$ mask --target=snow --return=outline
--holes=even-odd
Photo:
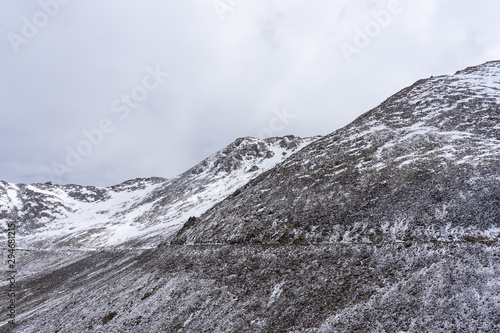
[[[19,189],[16,185],[12,184],[9,184],[9,188],[7,188],[6,192],[8,201],[11,205],[12,208],[22,209],[23,205],[21,200],[19,199],[18,194]]]
[[[144,213],[144,211],[151,207],[152,203],[137,207],[138,208],[131,208],[145,196],[155,189],[158,186],[151,186],[141,190],[116,192],[108,191],[109,199],[96,202],[86,202],[77,200],[72,198],[63,191],[56,189],[54,192],[40,189],[32,185],[28,185],[28,189],[44,194],[49,201],[56,197],[67,206],[72,208],[65,215],[48,224],[43,228],[32,234],[22,239],[26,245],[32,244],[40,239],[61,238],[69,234],[80,235],[85,231],[103,229],[107,229],[106,233],[111,235],[104,239],[98,240],[101,244],[98,246],[111,246],[132,236],[137,233],[138,228],[132,224],[133,220]]]
[[[138,181],[109,188],[99,188],[78,186],[77,188],[40,185],[23,185],[25,193],[43,198],[43,204],[47,206],[37,212],[45,212],[47,216],[36,219],[37,228],[19,236],[19,245],[25,248],[53,248],[61,245],[89,249],[118,246],[124,242],[142,239],[157,239],[142,247],[154,247],[163,238],[176,232],[192,216],[200,216],[216,204],[224,199],[253,178],[275,166],[317,138],[301,139],[298,146],[292,149],[282,147],[279,140],[262,140],[254,138],[244,138],[237,147],[227,148],[211,156],[202,162],[204,171],[198,174],[184,173],[173,180],[156,183]],[[23,200],[30,199],[17,197],[21,191],[16,185],[8,184],[5,196],[0,195],[1,206],[7,206],[7,201],[21,210]],[[234,158],[230,156],[240,150],[245,153],[244,158],[236,164],[236,170],[216,172],[218,165],[223,161]],[[265,148],[264,152],[272,152],[272,158],[267,155],[260,156],[246,147],[253,147],[257,144]],[[163,203],[165,195],[157,195],[163,191],[173,199]],[[248,172],[254,166],[258,167],[256,172]],[[77,190],[78,197],[71,196]],[[292,139],[285,138],[288,143]]]
[[[269,307],[278,299],[282,292],[282,287],[285,283],[285,281],[284,281],[275,285],[271,294],[268,302],[267,307]]]
[[[24,332],[55,331],[126,331],[143,332],[166,331],[228,331],[345,332],[496,331],[499,296],[498,224],[491,206],[498,179],[499,141],[481,126],[460,121],[465,118],[453,111],[466,112],[477,124],[488,119],[474,115],[478,100],[500,87],[498,68],[490,70],[495,77],[467,73],[425,80],[409,90],[398,100],[368,121],[338,131],[327,140],[314,144],[275,169],[272,174],[248,185],[242,193],[221,202],[254,177],[271,168],[301,148],[286,151],[275,142],[264,142],[274,157],[266,158],[244,147],[261,141],[247,137],[239,146],[211,156],[199,169],[181,175],[173,180],[139,189],[134,184],[114,189],[99,189],[105,193],[95,202],[72,198],[64,189],[34,186],[28,190],[40,194],[56,219],[46,221],[45,228],[32,230],[31,240],[53,241],[45,237],[52,231],[55,245],[61,237],[93,246],[120,246],[124,241],[170,234],[180,228],[190,216],[199,216],[220,202],[190,228],[185,244],[203,243],[207,246],[163,245],[148,253],[147,260],[128,251],[117,251],[106,261],[100,255],[79,262],[72,274],[44,274],[38,285],[34,279],[25,292],[31,297],[19,317]],[[306,223],[310,230],[306,237],[324,234],[314,245],[277,244],[223,243],[256,228],[276,240],[283,234],[297,236]],[[411,163],[431,161],[418,165],[434,176],[420,191],[406,181],[417,168]],[[323,177],[330,177],[356,165],[361,169],[357,176],[347,178],[333,189]],[[347,216],[357,207],[346,207],[360,197],[377,205],[364,216]],[[10,197],[16,194],[20,203],[27,198],[22,188],[0,197],[0,203],[10,203]],[[459,88],[466,97],[457,102],[472,101],[476,106],[458,106],[446,98],[460,95]],[[344,212],[344,220],[325,215],[329,206]],[[369,193],[370,197],[358,196],[358,192],[380,184],[389,185]],[[323,182],[322,187],[310,189],[302,185],[310,179]],[[119,314],[104,327],[101,319],[113,310]],[[93,188],[82,188],[80,193],[93,197],[97,195]],[[456,167],[459,163],[482,164],[482,168]],[[296,228],[287,223],[288,218],[302,225]],[[434,190],[444,200],[431,200]],[[416,104],[424,97],[433,104]],[[411,210],[422,206],[425,215]],[[392,168],[379,173],[368,169]],[[442,86],[452,87],[451,91],[439,90]],[[222,232],[211,230],[215,223]],[[144,299],[145,292],[152,292],[151,297]],[[449,164],[450,169],[442,168],[441,163]],[[309,179],[301,182],[293,182],[298,178]],[[249,172],[256,165],[259,171]],[[465,215],[467,220],[455,221]]]

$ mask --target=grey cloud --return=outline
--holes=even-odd
[[[402,88],[423,77],[448,73],[499,57],[500,45],[497,33],[500,29],[497,17],[500,5],[493,0],[484,1],[479,5],[469,1],[426,0],[415,2],[401,0],[402,12],[392,17],[390,22],[347,62],[339,46],[343,42],[352,44],[357,28],[363,29],[373,18],[373,12],[386,9],[390,1],[328,2],[284,1],[245,1],[226,12],[222,22],[210,1],[146,1],[118,0],[101,2],[72,0],[62,5],[44,27],[15,53],[8,36],[12,32],[22,36],[23,16],[31,20],[41,9],[39,1],[0,2],[0,83],[0,179],[26,183],[47,181],[101,185],[110,185],[130,178],[152,176],[173,177],[240,136],[256,136],[269,125],[275,108],[286,108],[296,116],[278,135],[293,134],[304,136],[326,134],[346,124]],[[148,67],[158,66],[170,73],[168,77],[122,120],[112,111],[111,104],[142,83]],[[56,174],[52,167],[54,161],[64,165],[68,146],[73,149],[86,138],[81,131],[97,129],[102,119],[110,119],[116,128],[104,137],[71,173]],[[45,4],[52,4],[57,0],[40,0]]]

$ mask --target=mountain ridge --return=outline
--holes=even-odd
[[[109,187],[101,187],[74,185],[30,184],[13,184],[0,181],[0,220],[4,227],[4,221],[17,220],[19,246],[23,248],[42,249],[49,246],[89,249],[110,246],[141,247],[154,247],[164,235],[174,231],[191,216],[197,216],[261,172],[270,168],[276,163],[286,158],[317,137],[304,139],[292,136],[287,136],[282,138],[259,139],[250,137],[240,138],[175,178],[169,179],[158,177],[132,179]]]
[[[123,248],[105,249],[30,275],[42,263],[59,261],[64,255],[47,258],[38,253],[23,261],[24,273],[20,276],[18,331],[23,333],[48,332],[257,332],[500,332],[500,192],[500,88],[500,62],[491,62],[459,71],[457,75],[434,77],[419,81],[397,93],[347,126],[315,140],[240,186],[199,216],[191,218],[154,248],[136,252]],[[245,170],[248,166],[235,156],[226,163],[211,163],[189,172],[194,179],[208,170]],[[166,198],[160,187],[157,199]],[[6,295],[6,286],[0,288],[0,295]],[[162,212],[161,204],[153,217]]]
[[[219,213],[209,210],[197,224],[198,230],[191,225],[183,228],[172,241],[178,244],[189,242],[199,243],[268,242],[280,242],[293,224],[286,216],[288,209],[273,208],[274,203],[283,199],[296,214],[297,207],[305,206],[307,199],[296,201],[305,186],[323,186],[322,191],[331,194],[329,198],[322,198],[323,206],[317,204],[300,220],[319,218],[329,205],[336,205],[336,221],[350,220],[360,228],[372,228],[368,233],[383,234],[389,232],[380,230],[382,225],[368,227],[371,212],[363,215],[357,221],[351,217],[372,206],[385,207],[397,199],[387,198],[383,204],[375,202],[382,193],[363,183],[365,177],[374,184],[396,188],[406,187],[405,182],[411,184],[425,197],[427,192],[437,198],[427,198],[414,213],[418,217],[414,224],[428,225],[428,230],[419,230],[420,236],[412,235],[413,240],[483,237],[497,239],[499,215],[496,209],[485,215],[488,210],[480,207],[483,200],[498,206],[499,200],[499,150],[498,109],[500,86],[500,62],[491,62],[483,65],[472,67],[453,76],[442,76],[421,80],[395,94],[375,108],[359,117],[350,124],[312,143],[297,154],[242,187],[242,191],[254,190],[247,194],[248,207],[265,207],[266,213],[242,212],[240,208],[246,205],[232,196],[216,207],[226,204]],[[489,223],[492,230],[469,230],[472,223],[453,230],[445,226],[453,220],[467,224],[463,215],[476,215],[477,225]],[[326,238],[307,230],[315,224],[298,228],[290,241],[322,242]],[[334,233],[337,241],[350,232],[338,223],[333,231],[326,227],[319,232],[329,234]],[[491,178],[471,186],[467,185],[465,174],[482,174]],[[401,220],[403,232],[410,231],[405,225],[408,217],[396,215],[407,210],[399,205],[390,220]],[[434,216],[447,214],[445,205],[456,207],[457,212],[448,218]],[[459,203],[449,197],[447,204],[441,202],[445,196],[465,197]],[[344,200],[336,200],[331,192],[349,196]],[[283,187],[272,185],[281,174]],[[474,199],[458,188],[468,189],[470,195],[485,195]],[[337,182],[337,187],[325,183],[325,177]],[[253,217],[255,222],[243,225],[241,220]],[[277,219],[269,218],[277,209],[282,213]],[[295,191],[292,200],[280,194]],[[214,231],[222,229],[224,237],[220,240]],[[415,206],[415,202],[407,198],[405,207]],[[460,183],[452,179],[460,174],[464,175]],[[432,182],[441,183],[440,188],[432,188]],[[349,185],[355,181],[363,191]],[[428,211],[433,217],[422,214],[418,210]],[[311,165],[311,171],[303,167],[304,162]],[[269,233],[274,227],[279,235]],[[383,216],[388,212],[378,211],[378,215]],[[417,189],[427,182],[429,187]],[[308,199],[318,203],[319,197]],[[241,238],[237,239],[238,231],[242,230]],[[398,184],[393,178],[401,176]],[[358,240],[366,236],[357,234]],[[388,234],[392,238],[402,238]],[[265,179],[266,183],[257,185]]]

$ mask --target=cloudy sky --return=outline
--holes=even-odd
[[[418,0],[315,1],[295,0],[104,0],[28,0],[18,1],[0,0],[0,90],[0,179],[12,182],[51,182],[106,186],[132,178],[154,176],[173,177],[240,137],[296,134],[300,136],[325,135],[347,124],[394,93],[421,78],[454,72],[469,66],[500,58],[499,20],[500,4],[497,0]]]

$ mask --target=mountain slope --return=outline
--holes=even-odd
[[[303,139],[289,136],[282,138],[273,138],[262,140],[254,138],[241,138],[184,173],[171,180],[161,178],[135,179],[107,188],[72,185],[35,184],[29,185],[0,182],[0,221],[2,228],[6,228],[6,221],[17,221],[18,245],[23,248],[35,249],[52,248],[98,248],[114,246],[153,247],[164,237],[176,231],[191,216],[198,216],[254,177],[272,167],[316,138]],[[0,237],[5,237],[6,233],[2,232]]]
[[[101,251],[44,275],[30,277],[20,280],[18,332],[27,332],[384,332],[500,332],[499,180],[500,128],[499,105],[500,62],[491,62],[450,75],[420,81],[393,96],[349,125],[310,144],[274,167],[254,178],[199,217],[191,219],[157,248],[135,253],[123,250]]]
[[[479,237],[485,240],[497,240],[500,233],[500,110],[500,62],[494,62],[465,70],[452,76],[436,77],[420,81],[398,93],[348,126],[313,143],[286,161],[247,184],[239,192],[212,209],[194,224],[185,226],[173,241],[177,243],[275,243],[374,242],[382,240],[421,241],[435,240],[448,241]]]

